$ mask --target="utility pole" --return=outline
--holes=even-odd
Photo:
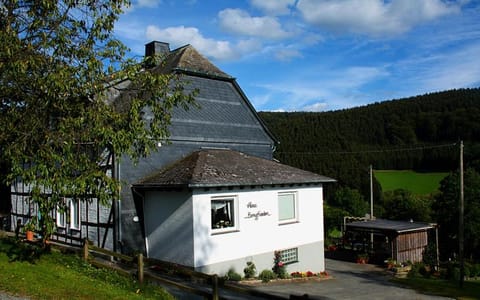
[[[464,181],[463,158],[463,154],[464,148],[463,141],[460,141],[460,193],[459,216],[459,249],[460,271],[460,287],[463,287],[464,279]]]
[[[373,169],[371,164],[369,168],[370,178],[370,219],[374,220],[373,209]]]
[[[373,209],[373,168],[371,164],[370,164],[369,168],[370,178],[370,220],[374,220]],[[373,233],[370,234],[371,249],[373,252],[374,246],[374,237]]]

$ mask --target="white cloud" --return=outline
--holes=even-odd
[[[342,1],[320,0],[300,0],[297,4],[297,8],[301,13],[305,21],[321,28],[325,28],[340,33],[356,33],[377,36],[397,35],[406,32],[418,24],[438,18],[448,14],[456,13],[460,11],[461,3],[449,3],[438,0],[394,0],[390,1],[376,0],[348,0]]]
[[[280,49],[275,53],[275,57],[279,60],[284,61],[289,61],[297,57],[302,57],[302,55],[298,50],[294,49]]]
[[[328,105],[324,102],[317,102],[306,106],[301,109],[303,111],[317,112],[324,111]]]
[[[284,15],[289,13],[290,11],[290,7],[294,5],[295,4],[295,0],[252,0],[250,1],[252,5],[252,6],[256,7],[260,9],[266,13],[270,15]]]
[[[123,11],[127,14],[132,13],[136,10],[140,8],[155,8],[162,4],[162,0],[133,0],[135,1],[131,1],[129,5],[123,7]]]
[[[457,88],[480,86],[480,58],[477,53],[480,53],[480,42],[462,47],[457,50],[426,57],[414,58],[399,63],[397,67],[407,71],[400,74],[407,79],[407,87],[419,94],[432,91],[438,91]]]
[[[388,72],[382,68],[368,67],[357,66],[359,67],[351,67],[344,70],[334,70],[328,72],[315,68],[302,74],[296,73],[294,78],[287,78],[279,82],[264,84],[258,86],[266,91],[264,95],[258,95],[253,99],[261,99],[264,101],[255,102],[256,108],[260,110],[270,107],[273,110],[297,111],[306,110],[312,111],[317,110],[330,110],[361,105],[365,104],[370,100],[362,91],[364,86],[375,81],[388,76]],[[318,99],[324,99],[320,103]],[[274,98],[276,101],[269,101]]]
[[[162,2],[162,0],[136,0],[138,1],[133,1],[133,5],[135,6],[142,7],[154,8],[159,6]]]
[[[281,25],[276,18],[267,16],[261,17],[253,17],[246,11],[239,9],[226,9],[219,12],[218,15],[221,27],[228,32],[240,35],[273,39],[279,39],[287,37],[292,34],[282,29]]]
[[[179,47],[188,44],[190,44],[196,48],[201,54],[216,60],[230,60],[251,52],[255,51],[262,46],[257,41],[251,40],[241,40],[233,45],[229,41],[212,39],[204,37],[198,29],[194,27],[186,27],[182,26],[176,27],[170,27],[163,29],[151,25],[146,28],[146,36],[147,40],[156,40],[168,42],[174,47]]]

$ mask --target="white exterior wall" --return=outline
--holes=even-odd
[[[195,252],[194,267],[221,274],[228,270],[228,264],[211,269],[205,266],[236,260],[236,271],[241,273],[247,261],[252,261],[256,264],[258,273],[264,269],[271,269],[273,262],[273,251],[298,247],[305,245],[315,245],[314,255],[310,252],[302,257],[299,252],[299,260],[302,267],[312,265],[316,267],[315,271],[324,271],[323,241],[324,237],[323,224],[323,192],[322,187],[294,187],[290,189],[281,188],[245,190],[205,191],[194,191],[193,200],[194,254]],[[236,196],[238,201],[237,211],[238,231],[216,234],[212,234],[211,223],[211,202],[212,196]],[[278,192],[297,192],[298,206],[298,222],[280,225],[278,219]],[[268,213],[268,215],[256,218],[248,218],[249,214],[254,214],[260,211]],[[305,270],[296,270],[294,266],[288,266],[288,272]],[[259,259],[262,254],[264,259],[256,260],[255,255]],[[249,203],[256,205],[256,207],[248,206]],[[310,263],[304,260],[315,260]]]

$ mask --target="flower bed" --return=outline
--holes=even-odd
[[[273,284],[277,284],[294,282],[305,281],[313,280],[318,281],[329,279],[331,278],[329,274],[325,271],[316,273],[309,271],[304,272],[292,272],[287,278],[283,279],[277,278],[278,279],[273,279],[268,282],[263,282],[259,279],[252,279],[242,280],[236,283],[244,285],[252,285]]]

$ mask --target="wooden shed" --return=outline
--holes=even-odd
[[[423,259],[423,253],[427,246],[429,241],[428,235],[430,231],[436,228],[435,224],[409,221],[397,221],[382,219],[367,219],[362,221],[357,221],[346,224],[346,232],[353,234],[358,233],[367,235],[375,235],[375,237],[372,252],[381,253],[383,249],[383,254],[393,259],[400,263],[409,261],[414,262],[421,262]],[[387,247],[381,247],[382,244]],[[378,241],[382,241],[380,244]]]

